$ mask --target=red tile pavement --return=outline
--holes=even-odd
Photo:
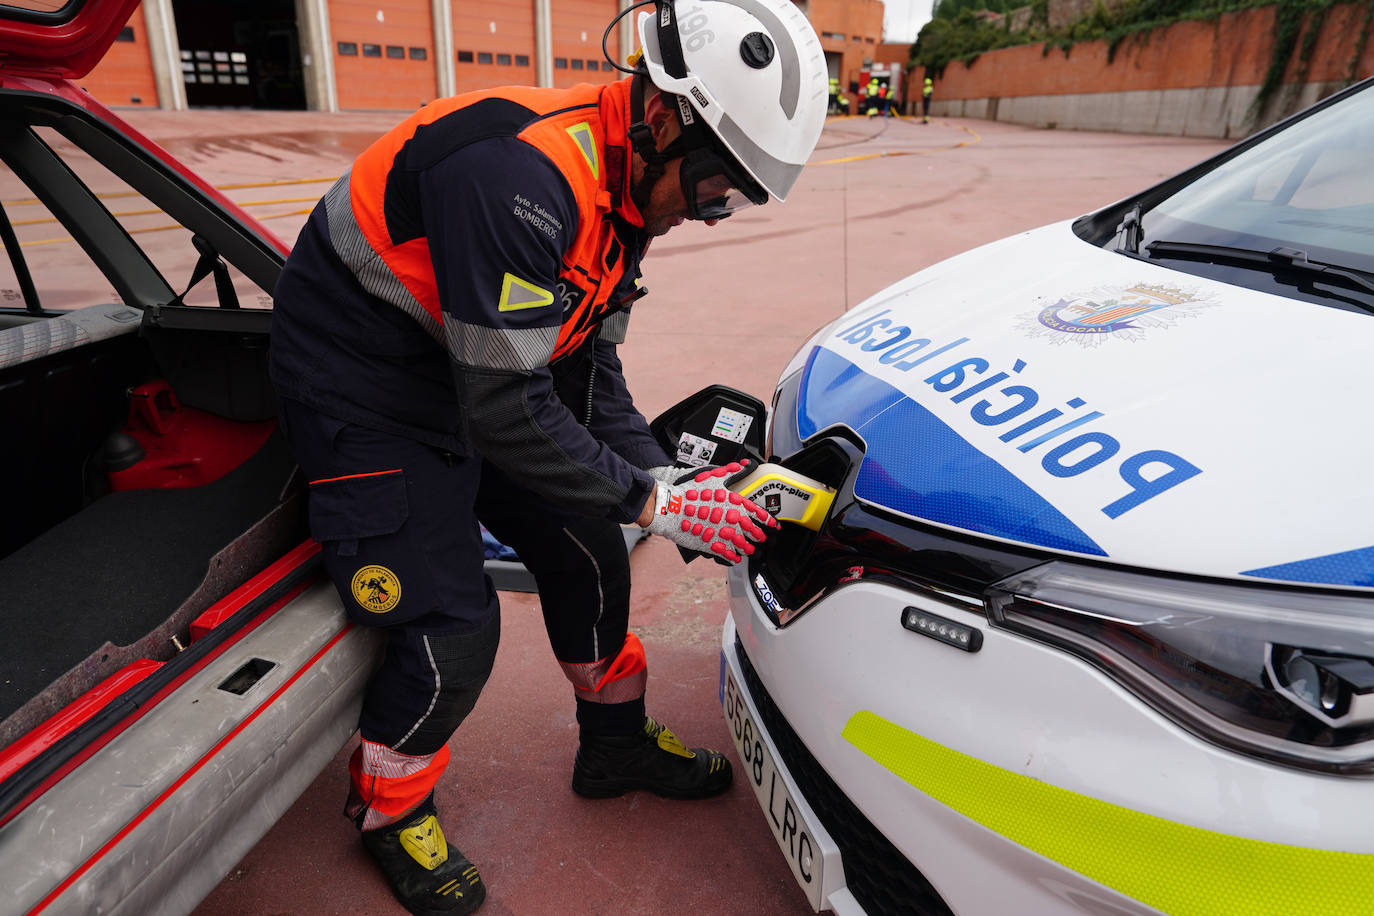
[[[623,359],[640,407],[649,417],[705,384],[722,381],[768,399],[780,368],[816,327],[902,276],[978,244],[1089,210],[1163,178],[1224,147],[1218,142],[1158,137],[1042,131],[984,121],[833,120],[790,202],[740,214],[714,228],[688,224],[655,243],[646,263],[645,285],[653,292],[637,309]],[[446,834],[480,867],[490,890],[482,913],[666,913],[777,914],[809,912],[748,788],[741,780],[723,797],[701,802],[668,802],[641,793],[595,803],[577,797],[567,788],[576,736],[570,692],[546,643],[535,596],[503,592],[503,639],[493,676],[475,711],[452,740],[453,762],[436,793]],[[344,761],[351,746],[314,782],[284,818],[197,909],[196,915],[400,913],[340,812],[346,788]],[[717,699],[719,630],[728,608],[720,569],[701,560],[685,567],[671,545],[653,539],[635,549],[632,627],[646,643],[650,661],[649,708],[690,742],[731,747]],[[121,114],[218,185],[323,178],[342,173],[357,150],[404,115],[129,111]],[[283,239],[295,237],[308,201],[255,206]],[[265,196],[262,188],[229,190],[236,201],[319,196],[324,184],[305,184]]]

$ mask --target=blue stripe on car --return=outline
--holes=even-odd
[[[797,405],[798,432],[804,440],[830,425],[844,423],[862,434],[869,446],[855,484],[855,494],[866,501],[894,511],[941,524],[1047,548],[1101,556],[1108,555],[1090,537],[1021,480],[967,442],[939,418],[889,384],[825,348],[815,348],[805,368]]]
[[[1374,547],[1367,547],[1283,564],[1243,571],[1240,575],[1291,581],[1336,585],[1374,587]]]

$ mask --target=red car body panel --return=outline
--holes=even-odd
[[[71,0],[62,8],[52,12],[20,10],[16,7],[5,7],[0,14],[0,64],[5,72],[30,73],[73,79],[85,76],[102,58],[139,4],[141,0]]]

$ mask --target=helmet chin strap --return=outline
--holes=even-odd
[[[642,214],[648,202],[653,187],[662,176],[667,162],[682,155],[684,145],[681,135],[662,150],[657,149],[652,130],[645,119],[645,85],[649,80],[646,70],[641,63],[632,82],[630,100],[632,122],[627,132],[633,151],[645,162],[645,168],[639,181],[631,186],[630,192],[631,200]]]

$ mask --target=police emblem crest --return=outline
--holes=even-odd
[[[1054,303],[1039,309],[1031,316],[1023,316],[1021,323],[1028,336],[1050,336],[1056,344],[1072,338],[1082,345],[1095,346],[1107,338],[1137,341],[1143,339],[1147,331],[1164,329],[1204,308],[1218,304],[1213,298],[1196,289],[1142,282],[1126,287],[1097,288],[1085,293],[1059,297]]]

